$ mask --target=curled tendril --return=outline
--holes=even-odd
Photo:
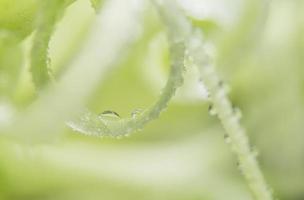
[[[166,23],[172,27],[167,29],[168,32],[169,48],[171,64],[171,68],[168,80],[159,98],[154,105],[142,112],[139,112],[135,117],[120,119],[112,119],[104,118],[101,114],[100,116],[87,110],[79,117],[77,119],[67,122],[67,125],[76,131],[86,135],[104,137],[104,136],[113,137],[122,137],[141,129],[149,122],[159,117],[160,113],[167,108],[169,102],[176,92],[176,91],[183,83],[183,73],[185,70],[185,43],[184,36],[189,34],[190,26],[184,21],[177,21],[174,23]],[[161,15],[165,18],[172,18],[177,12],[163,12],[159,9]],[[177,32],[174,30],[182,25],[184,28]]]
[[[172,64],[170,75],[166,85],[158,101],[150,108],[136,115],[136,117],[116,120],[107,119],[97,115],[87,110],[81,114],[81,116],[74,120],[67,122],[67,124],[75,130],[86,135],[99,136],[122,136],[143,128],[145,124],[152,120],[157,118],[162,111],[166,108],[168,103],[175,93],[177,88],[182,85],[183,81],[182,75],[184,70],[184,59],[185,45],[183,41],[180,41],[176,34],[170,34],[173,36],[170,48]],[[48,60],[48,47],[51,36],[55,28],[56,23],[64,11],[66,7],[76,0],[70,0],[64,1],[56,0],[54,1],[43,1],[40,6],[39,19],[31,53],[31,68],[34,84],[39,91],[49,80]],[[93,7],[97,10],[102,1],[100,0],[91,0]]]
[[[171,60],[171,69],[169,77],[165,87],[162,93],[157,101],[154,105],[147,109],[143,111],[138,113],[135,117],[122,119],[109,119],[100,115],[95,114],[89,111],[85,111],[81,116],[74,120],[67,122],[67,125],[76,131],[86,135],[104,137],[102,136],[118,137],[125,136],[131,133],[141,129],[150,121],[156,119],[165,108],[167,107],[168,103],[174,95],[178,87],[180,87],[183,83],[184,61],[185,45],[183,41],[179,42],[173,42],[170,44]]]
[[[8,124],[3,132],[6,136],[27,142],[36,142],[49,141],[55,138],[63,127],[63,122],[74,117],[85,103],[98,84],[100,80],[102,80],[109,69],[118,59],[127,48],[128,46],[132,44],[136,37],[132,31],[137,27],[140,22],[143,7],[136,4],[131,1],[109,0],[102,11],[97,16],[87,41],[81,51],[71,63],[70,68],[62,78],[58,80],[57,84],[45,89],[45,91],[33,104],[26,112],[15,120],[18,125]],[[92,61],[90,65],[86,65],[88,60]],[[71,102],[63,106],[63,102]],[[27,135],[23,134],[25,131]]]

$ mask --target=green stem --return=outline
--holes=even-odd
[[[53,33],[55,29],[55,25],[62,15],[66,7],[76,0],[70,0],[66,1],[62,0],[44,0],[39,3],[40,7],[37,14],[37,26],[35,34],[31,51],[31,69],[33,81],[35,85],[38,90],[42,89],[49,81],[50,78],[49,73],[49,64],[50,59],[48,56],[48,49],[50,40]]]
[[[199,30],[193,30],[193,35],[184,35],[185,39],[189,41],[188,51],[190,56],[193,58],[193,63],[198,66],[201,72],[201,75],[205,85],[209,91],[210,95],[210,99],[226,132],[229,139],[229,143],[232,150],[236,155],[239,161],[239,167],[243,174],[255,198],[261,200],[272,200],[272,195],[265,181],[255,156],[255,153],[251,151],[246,132],[239,122],[239,117],[233,108],[224,88],[221,86],[221,82],[215,70],[212,59],[201,37]],[[176,33],[180,35],[177,31],[183,30],[187,27],[184,22],[186,21],[185,17],[181,15],[175,5],[170,1],[165,1],[162,5],[157,7],[163,12],[160,13],[176,11],[174,15],[161,15],[165,24],[166,24],[171,33]],[[170,24],[180,25],[180,26],[175,27]]]
[[[105,76],[110,68],[118,59],[126,49],[135,39],[134,35],[132,31],[137,27],[138,21],[141,17],[142,11],[135,5],[130,3],[131,0],[122,1],[118,0],[111,0],[106,3],[102,11],[97,16],[87,41],[84,45],[81,52],[76,56],[71,65],[63,77],[55,84],[50,87],[32,104],[30,108],[11,124],[8,125],[3,132],[7,136],[27,142],[45,142],[58,137],[64,126],[64,122],[74,116],[81,111],[88,99],[99,83]]]
[[[193,58],[194,62],[200,69],[202,78],[206,87],[208,88],[210,96],[210,100],[227,134],[226,139],[230,146],[232,150],[236,155],[239,163],[239,167],[247,182],[252,192],[256,199],[263,200],[272,200],[272,195],[265,181],[256,159],[256,153],[250,149],[250,145],[246,133],[245,129],[241,126],[239,116],[237,112],[236,112],[227,96],[227,92],[223,86],[221,86],[221,81],[216,73],[215,68],[207,53],[206,56],[206,49],[204,49],[204,45],[201,41],[203,40],[195,40],[201,42],[197,45],[189,50],[190,54]]]
[[[67,123],[74,130],[87,135],[103,137],[104,136],[116,137],[120,137],[125,136],[132,132],[142,129],[147,123],[159,117],[160,113],[167,108],[169,102],[174,95],[178,87],[180,87],[183,83],[184,59],[185,45],[183,41],[172,41],[170,45],[171,59],[171,71],[166,85],[161,95],[155,104],[145,111],[136,115],[134,118],[118,119],[116,118],[110,119],[107,117],[99,116],[91,112],[86,111],[77,119],[71,121]]]

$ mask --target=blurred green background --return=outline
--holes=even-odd
[[[252,199],[248,188],[237,168],[237,162],[224,141],[224,132],[217,118],[208,114],[208,103],[205,89],[201,88],[199,78],[194,68],[186,72],[185,86],[180,88],[164,113],[156,120],[148,124],[144,129],[125,138],[99,138],[83,136],[67,127],[62,131],[59,139],[44,144],[27,144],[4,137],[0,137],[0,199],[32,200],[45,199],[49,200],[104,199],[115,200],[126,199],[207,200]],[[245,1],[237,0],[231,1],[179,0],[181,7],[189,17],[198,21],[208,40],[215,45],[218,52],[217,63],[219,74],[231,88],[230,96],[233,104],[241,108],[243,115],[242,122],[247,129],[253,149],[257,149],[259,153],[258,160],[268,182],[278,199],[299,200],[304,199],[304,55],[304,0],[274,0],[269,2],[259,1],[256,7],[250,7]],[[170,61],[165,31],[152,7],[148,6],[144,11],[144,22],[137,31],[137,40],[124,54],[119,63],[113,66],[92,96],[87,106],[97,114],[107,110],[113,110],[123,117],[130,117],[133,110],[146,108],[156,101],[167,79]],[[29,73],[29,51],[32,39],[32,34],[21,40],[8,34],[9,30],[0,20],[0,95],[0,127],[28,109],[37,97]],[[55,77],[64,76],[68,65],[86,40],[87,35],[96,15],[89,2],[85,0],[78,0],[68,8],[58,25],[50,43],[49,51],[52,71]]]

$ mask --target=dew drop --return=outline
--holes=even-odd
[[[218,115],[217,114],[217,113],[213,105],[209,105],[208,110],[209,114],[212,116]]]
[[[109,110],[107,110],[103,112],[99,115],[99,118],[111,120],[116,120],[120,119],[120,116],[117,112]]]

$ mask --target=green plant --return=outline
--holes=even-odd
[[[182,11],[175,1],[153,1],[157,13],[148,2],[109,0],[104,2],[95,0],[90,2],[96,13],[95,20],[86,40],[82,38],[75,42],[81,46],[78,53],[69,57],[60,72],[54,70],[50,51],[52,40],[58,26],[68,9],[78,2],[74,0],[48,0],[44,1],[28,0],[19,4],[14,1],[1,0],[0,5],[0,73],[1,83],[0,92],[2,101],[7,102],[15,109],[19,109],[13,117],[0,125],[3,142],[4,155],[5,159],[10,151],[10,144],[46,144],[63,137],[65,133],[76,132],[90,136],[121,138],[139,130],[143,130],[147,123],[159,118],[161,113],[165,110],[176,93],[182,86],[188,69],[197,68],[201,78],[200,84],[208,90],[209,98],[201,101],[204,105],[209,104],[209,115],[217,115],[225,131],[224,138],[236,156],[239,170],[243,174],[255,199],[273,199],[272,194],[265,181],[256,159],[256,151],[251,147],[245,130],[241,125],[241,111],[233,105],[243,104],[256,109],[257,107],[251,105],[246,97],[238,97],[245,93],[248,97],[250,91],[255,91],[249,98],[255,98],[257,88],[262,88],[259,84],[251,86],[247,78],[251,74],[259,74],[255,68],[241,69],[242,65],[254,65],[256,52],[252,40],[264,37],[258,31],[263,29],[264,25],[263,21],[269,8],[264,1],[254,1],[248,0],[244,6],[242,16],[231,32],[225,33],[220,27],[215,20],[196,18]],[[164,63],[170,63],[171,67],[166,85],[152,105],[146,109],[135,109],[130,117],[120,117],[115,109],[109,109],[99,114],[89,102],[95,98],[97,88],[106,83],[113,72],[113,66],[143,64],[144,50],[155,35],[166,30],[169,57],[164,59]],[[221,78],[230,76],[233,90],[232,101],[229,97],[227,86]],[[22,80],[30,75],[31,79],[27,84],[32,84],[30,89],[22,87]],[[29,64],[28,74],[23,72],[20,66]],[[141,24],[143,34],[140,36],[134,34]],[[268,80],[276,80],[270,73],[266,72]],[[252,88],[241,88],[247,84]],[[31,49],[26,54],[25,47]],[[73,129],[67,131],[65,125]],[[51,154],[56,151],[50,150]]]

